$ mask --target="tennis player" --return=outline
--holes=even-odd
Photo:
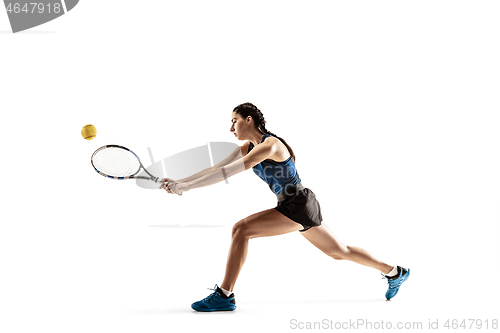
[[[277,197],[277,206],[251,215],[236,223],[232,230],[232,238],[227,261],[224,279],[220,286],[215,285],[213,294],[191,305],[195,311],[230,311],[236,309],[235,298],[233,288],[247,256],[248,244],[251,238],[279,235],[299,231],[306,239],[323,252],[334,259],[347,260],[379,270],[388,281],[388,289],[385,296],[388,301],[397,294],[401,285],[409,276],[411,270],[398,266],[391,266],[377,259],[363,248],[343,244],[322,221],[320,206],[313,191],[303,186],[295,165],[295,155],[290,146],[282,139],[266,129],[264,116],[256,106],[250,103],[244,103],[234,109],[231,116],[232,125],[230,129],[239,140],[248,140],[245,144],[238,148],[227,158],[212,168],[206,169],[192,176],[176,181],[165,177],[162,187],[168,192],[179,195],[191,189],[212,185],[245,170],[252,168],[259,177],[266,182]]]

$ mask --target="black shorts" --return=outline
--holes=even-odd
[[[319,203],[316,199],[315,194],[310,189],[306,188],[300,183],[298,185],[286,187],[284,191],[277,195],[278,203],[275,209],[292,220],[302,225],[303,229],[298,231],[304,232],[313,227],[321,225],[322,217]]]

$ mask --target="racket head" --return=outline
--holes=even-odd
[[[126,179],[133,178],[140,170],[142,166],[138,156],[131,150],[125,147],[117,145],[107,145],[97,149],[92,155],[91,160],[92,165],[96,171],[103,176],[114,179]]]

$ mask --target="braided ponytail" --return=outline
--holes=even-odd
[[[266,123],[265,119],[262,113],[256,106],[251,103],[245,103],[236,107],[233,111],[245,118],[251,115],[257,128],[260,132],[264,134],[268,134],[280,140],[287,148],[294,162],[295,162],[295,156],[293,151],[291,147],[287,144],[285,140],[279,137],[275,134],[266,129],[265,125]]]

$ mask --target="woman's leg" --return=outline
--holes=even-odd
[[[227,260],[225,276],[223,281],[221,287],[227,290],[232,291],[236,282],[237,278],[246,259],[249,239],[253,238],[278,235],[284,234],[303,229],[302,225],[296,223],[274,209],[270,209],[251,215],[235,224],[232,231],[232,239]]]
[[[348,260],[367,266],[374,268],[385,274],[389,273],[393,267],[377,259],[365,250],[359,247],[349,246],[342,243],[324,223],[318,227],[314,227],[302,233],[303,236],[324,253],[333,258],[339,260]]]

